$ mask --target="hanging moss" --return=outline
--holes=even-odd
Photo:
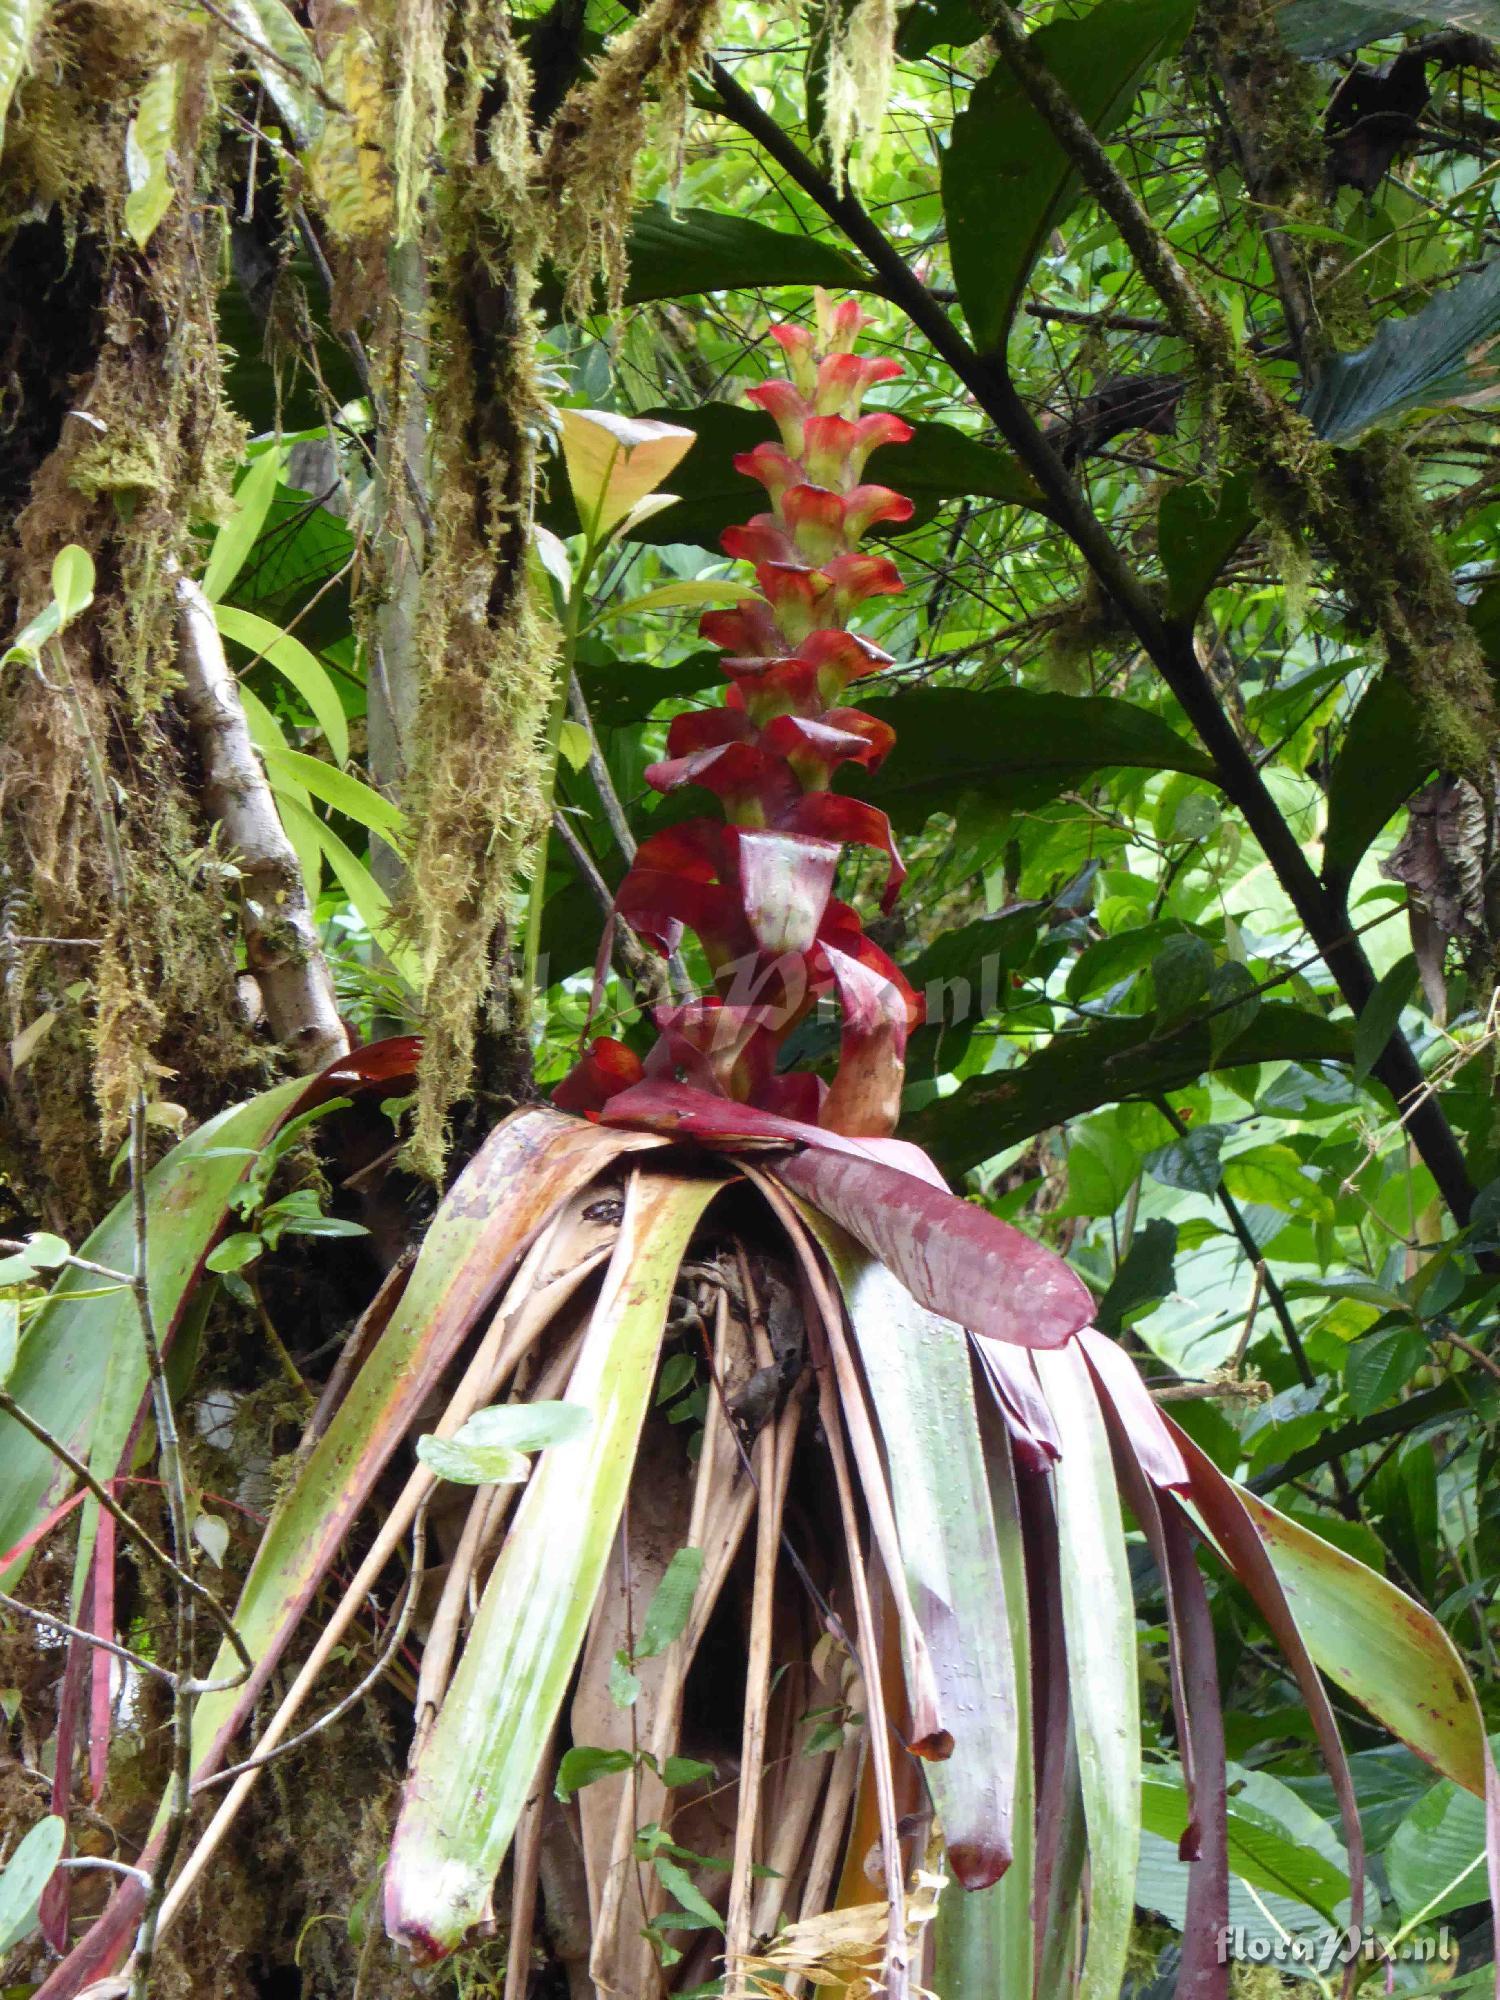
[[[611,42],[592,79],[569,92],[545,137],[537,197],[550,228],[553,258],[566,279],[566,310],[579,316],[593,309],[596,283],[602,282],[609,311],[618,311],[627,275],[627,244],[633,206],[636,164],[647,143],[650,106],[654,100],[666,128],[681,117],[691,72],[710,50],[722,0],[651,0],[634,25]]]

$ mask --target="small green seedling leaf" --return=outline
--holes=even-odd
[[[673,1756],[666,1759],[660,1774],[664,1783],[670,1788],[681,1788],[705,1780],[711,1780],[715,1775],[715,1767],[709,1762],[678,1756]]]
[[[686,1627],[703,1567],[703,1550],[685,1546],[674,1554],[653,1596],[645,1617],[635,1655],[636,1660],[656,1657],[678,1638]]]
[[[592,745],[589,731],[571,718],[566,718],[561,722],[558,750],[573,771],[580,771],[587,765]]]
[[[638,1700],[642,1691],[642,1683],[639,1677],[631,1670],[627,1656],[622,1652],[616,1654],[611,1663],[608,1678],[608,1691],[613,1704],[622,1709],[628,1709]]]
[[[136,113],[127,127],[125,150],[126,177],[129,189],[124,210],[125,227],[138,248],[144,249],[170,206],[173,192],[170,175],[171,158],[176,132],[181,70],[175,61],[158,65],[143,88]]]
[[[1399,1024],[1401,1014],[1417,984],[1418,968],[1415,954],[1407,953],[1380,980],[1361,1012],[1355,1029],[1352,1080],[1358,1084],[1368,1077]]]
[[[254,1232],[240,1232],[229,1235],[209,1253],[205,1261],[206,1268],[216,1273],[223,1274],[241,1271],[254,1262],[263,1252],[265,1245],[261,1237]]]
[[[630,1770],[635,1762],[632,1752],[624,1749],[609,1749],[592,1746],[576,1746],[564,1754],[560,1762],[555,1787],[555,1796],[562,1803],[567,1804],[577,1791],[603,1778]]]
[[[722,1918],[680,1865],[659,1854],[653,1863],[662,1885],[677,1901],[679,1905],[707,1926],[722,1929]]]
[[[49,1232],[37,1232],[29,1236],[24,1247],[0,1260],[0,1287],[28,1283],[39,1270],[53,1269],[63,1264],[72,1252],[65,1240]]]
[[[92,558],[86,550],[75,544],[69,544],[60,551],[53,562],[51,576],[52,590],[58,613],[58,629],[64,628],[84,612],[93,601],[96,572]]]
[[[428,1435],[417,1442],[418,1457],[440,1477],[461,1484],[520,1483],[531,1469],[526,1454],[580,1435],[592,1423],[592,1413],[581,1405],[558,1402],[503,1404],[476,1412],[450,1440]]]
[[[193,1536],[216,1568],[222,1568],[229,1541],[229,1525],[222,1517],[201,1511],[194,1518],[192,1526]]]
[[[29,1829],[0,1875],[0,1958],[33,1929],[41,1897],[61,1855],[66,1832],[61,1818],[51,1814]]]

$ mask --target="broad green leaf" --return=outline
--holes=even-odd
[[[1173,617],[1190,621],[1194,619],[1223,567],[1253,525],[1254,516],[1250,480],[1243,472],[1229,475],[1216,490],[1198,482],[1174,484],[1166,488],[1158,507],[1158,550],[1167,578],[1167,609]]]
[[[24,1247],[0,1259],[0,1285],[7,1286],[28,1283],[39,1271],[53,1269],[66,1261],[70,1253],[66,1240],[49,1232],[34,1232],[26,1240]]]
[[[1130,1942],[1141,1828],[1140,1722],[1134,1605],[1110,1444],[1086,1363],[1076,1342],[1058,1349],[1034,1350],[1032,1359],[1066,1447],[1054,1468],[1060,1574],[1072,1712],[1088,1835],[1090,1882],[1088,1938],[1077,2000],[1118,2000]]]
[[[1431,1614],[1374,1571],[1286,1517],[1246,1488],[1235,1488],[1268,1553],[1309,1652],[1320,1668],[1444,1774],[1482,1797],[1485,1783],[1484,1740],[1479,1708],[1468,1673],[1452,1641]]]
[[[171,170],[183,69],[177,61],[159,64],[144,87],[136,111],[127,128],[125,146],[127,193],[124,209],[125,227],[138,248],[145,249],[172,202]]]
[[[595,1414],[591,1431],[546,1452],[525,1489],[432,1732],[417,1755],[404,1794],[386,1877],[386,1917],[391,1936],[416,1942],[424,1952],[454,1948],[487,1909],[492,1886],[556,1720],[606,1567],[634,1464],[678,1266],[697,1222],[723,1182],[643,1174],[633,1183],[610,1266],[566,1394]]]
[[[1096,1323],[1102,1332],[1118,1333],[1131,1313],[1168,1297],[1174,1288],[1178,1231],[1176,1223],[1155,1217],[1138,1228],[1127,1253],[1120,1262],[1097,1310]]]
[[[1263,1204],[1313,1222],[1333,1220],[1333,1200],[1317,1170],[1307,1168],[1294,1149],[1276,1142],[1244,1150],[1224,1162],[1223,1179],[1231,1194],[1243,1202]]]
[[[958,1325],[922,1308],[895,1276],[825,1218],[803,1209],[843,1295],[884,1445],[905,1581],[931,1660],[943,1722],[955,1739],[951,1758],[928,1762],[927,1776],[955,1875],[971,1891],[998,1880],[1010,1855],[1017,1734],[1017,1704],[1004,1578],[992,1517],[967,1335]]]
[[[244,36],[247,56],[268,98],[286,122],[288,133],[299,149],[308,146],[321,131],[325,115],[313,87],[320,81],[318,59],[308,36],[283,0],[225,0],[225,11]]]
[[[723,1929],[723,1920],[719,1913],[703,1894],[682,1867],[665,1856],[657,1855],[653,1860],[653,1865],[663,1885],[676,1899],[680,1907],[709,1927],[716,1929]]]
[[[907,60],[918,59],[938,47],[949,46],[965,47],[981,38],[985,29],[972,0],[910,0],[902,14],[896,44],[898,55]]]
[[[300,639],[256,614],[217,603],[214,614],[221,634],[272,666],[298,691],[320,727],[339,765],[347,764],[349,754],[348,724],[342,702],[327,668]]]
[[[0,149],[3,149],[6,117],[15,91],[28,70],[33,42],[49,10],[50,0],[0,0]]]
[[[1211,768],[1203,752],[1151,711],[1118,699],[1035,692],[1017,687],[923,688],[861,704],[896,730],[901,751],[874,777],[860,777],[858,792],[887,811],[898,827],[920,827],[933,811],[994,816],[1040,805],[1094,772],[1118,766],[1208,776]]]
[[[1225,1128],[1211,1124],[1197,1127],[1145,1155],[1143,1163],[1146,1171],[1161,1184],[1194,1193],[1211,1196],[1217,1191],[1222,1172],[1220,1150]]]
[[[925,1146],[951,1174],[986,1160],[1009,1145],[1106,1104],[1154,1096],[1197,1082],[1212,1064],[1209,1030],[1203,1021],[1191,1021],[1158,1036],[1150,1016],[1116,1018],[1082,1030],[1060,1032],[1046,1047],[1020,1064],[966,1079],[955,1091],[915,1112],[903,1124],[903,1135]],[[1352,1043],[1351,1027],[1286,1003],[1267,1001],[1227,1055],[1234,1066],[1281,1059],[1350,1061]]]
[[[873,279],[859,261],[828,236],[780,230],[747,217],[705,208],[682,208],[675,213],[663,203],[651,203],[636,209],[628,247],[629,277],[624,295],[625,303],[692,297],[723,290],[741,290],[763,286],[824,286],[842,292],[872,289]]]
[[[1212,949],[1205,940],[1191,933],[1182,933],[1168,941],[1153,960],[1151,968],[1157,1026],[1165,1028],[1184,1018],[1206,992],[1214,964]]]
[[[560,1759],[554,1794],[560,1802],[567,1804],[578,1790],[603,1778],[630,1770],[636,1761],[633,1753],[627,1749],[590,1746],[573,1746]]]
[[[635,1650],[637,1660],[655,1658],[665,1651],[686,1628],[703,1569],[704,1555],[702,1549],[689,1546],[675,1551],[653,1594],[642,1623]]]
[[[714,402],[685,412],[659,408],[646,413],[653,418],[687,417],[697,441],[670,475],[675,504],[631,530],[634,540],[653,544],[689,542],[715,551],[723,529],[743,520],[761,504],[751,483],[733,468],[733,457],[776,435],[769,417],[762,411]],[[880,447],[868,459],[865,478],[897,489],[916,502],[912,529],[929,520],[943,502],[971,496],[1045,511],[1038,491],[1010,454],[941,422],[916,422],[910,442]],[[559,533],[577,533],[580,521],[560,491],[543,506],[543,519]],[[908,531],[903,527],[890,530],[898,537]]]
[[[1383,672],[1373,681],[1353,710],[1329,779],[1324,855],[1324,874],[1335,886],[1345,887],[1371,841],[1434,769],[1435,761],[1414,697],[1390,672]]]
[[[1349,1892],[1348,1871],[1320,1849],[1296,1840],[1269,1810],[1256,1809],[1245,1795],[1245,1774],[1237,1774],[1239,1789],[1231,1792],[1227,1807],[1229,1863],[1235,1874],[1258,1889],[1302,1902],[1333,1923]],[[1147,1770],[1143,1782],[1142,1827],[1177,1845],[1187,1825],[1187,1798],[1180,1774]],[[1287,1803],[1297,1813],[1315,1817],[1290,1793]]]
[[[237,579],[264,526],[279,481],[282,457],[280,447],[271,445],[255,455],[235,491],[235,511],[216,533],[202,581],[203,593],[216,604]]]
[[[1318,369],[1308,389],[1302,410],[1319,436],[1333,443],[1351,443],[1375,426],[1415,410],[1444,407],[1489,408],[1500,400],[1500,259],[1439,294],[1412,316],[1384,320],[1370,346],[1358,353],[1333,357]]]
[[[1209,980],[1207,999],[1212,1064],[1216,1066],[1252,1025],[1263,1003],[1257,983],[1246,966],[1231,960],[1216,967]]]
[[[678,424],[596,410],[562,409],[558,413],[564,460],[574,504],[589,540],[596,541],[629,515],[638,502],[659,489],[692,446],[695,433]]]
[[[58,609],[60,628],[64,628],[79,616],[94,601],[95,567],[89,552],[77,544],[69,544],[59,552],[52,565],[51,578],[53,597]]]
[[[1483,1801],[1448,1780],[1433,1787],[1412,1809],[1396,1830],[1384,1855],[1392,1894],[1405,1918],[1437,1918],[1487,1900],[1485,1813]]]
[[[42,1894],[62,1854],[66,1832],[63,1818],[50,1814],[29,1829],[0,1873],[0,1959],[4,1956],[34,1928]]]
[[[1416,986],[1418,971],[1415,955],[1407,953],[1383,975],[1359,1016],[1355,1029],[1352,1079],[1359,1083],[1369,1075],[1399,1025],[1400,1017]]]
[[[134,1299],[124,1288],[102,1293],[94,1275],[68,1267],[30,1320],[8,1385],[9,1393],[51,1432],[104,1476],[115,1476],[146,1387],[146,1372]],[[246,1150],[259,1149],[307,1087],[299,1078],[222,1113],[175,1146],[147,1177],[153,1226],[148,1237],[150,1289],[158,1326],[165,1332],[177,1324],[197,1268],[224,1219],[230,1195],[246,1171]],[[0,1554],[10,1549],[71,1487],[72,1479],[41,1444],[0,1415],[0,1459],[6,1470],[0,1485]],[[135,1227],[128,1195],[80,1246],[80,1255],[118,1271],[131,1268]]]
[[[1394,1398],[1428,1357],[1428,1341],[1417,1327],[1407,1324],[1376,1331],[1351,1345],[1344,1366],[1344,1380],[1351,1410],[1355,1416],[1364,1417]]]
[[[1032,267],[1050,232],[1064,220],[1081,190],[1073,165],[1002,60],[975,86],[965,110],[955,119],[942,166],[942,187],[956,287],[977,348],[985,353],[1002,347]],[[1032,36],[1032,46],[1099,137],[1106,138],[1121,123],[1154,66],[1181,42],[1193,17],[1193,0],[1103,0],[1078,18],[1053,19]]]
[[[1418,7],[1389,0],[1292,0],[1277,9],[1276,26],[1283,41],[1292,52],[1308,61],[1342,55],[1416,25],[1435,24],[1467,29],[1491,39],[1500,38],[1500,4],[1495,0],[1426,0]]]

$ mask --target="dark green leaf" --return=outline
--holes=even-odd
[[[650,203],[636,210],[628,248],[629,275],[625,303],[691,297],[722,290],[784,285],[802,287],[820,285],[846,292],[874,289],[874,281],[864,266],[830,237],[776,229],[747,217],[694,207],[673,212],[663,203]]]
[[[951,142],[943,157],[942,186],[955,281],[976,346],[985,352],[1001,348],[1032,267],[1049,233],[1065,219],[1080,189],[1072,163],[1002,61],[975,88],[965,109],[953,123]],[[1054,19],[1032,36],[1032,45],[1098,135],[1106,138],[1122,121],[1150,71],[1185,35],[1193,14],[1192,0],[1104,0],[1076,19]]]
[[[1083,1002],[1141,971],[1156,959],[1166,942],[1181,935],[1181,926],[1174,922],[1157,922],[1113,933],[1090,944],[1080,953],[1069,970],[1065,988],[1068,998],[1075,1002]]]
[[[670,1788],[682,1788],[715,1776],[715,1768],[711,1763],[680,1756],[667,1757],[662,1767],[661,1774],[664,1783]]]
[[[1355,1030],[1353,1080],[1360,1083],[1369,1075],[1398,1026],[1401,1014],[1416,986],[1418,971],[1415,955],[1408,952],[1381,979],[1360,1013]]]
[[[1215,968],[1208,984],[1207,997],[1209,1009],[1208,1018],[1212,1058],[1216,1065],[1252,1024],[1262,1004],[1262,997],[1256,982],[1246,966],[1232,960]]]
[[[861,780],[859,794],[884,808],[898,827],[920,827],[933,811],[998,815],[1038,806],[1099,769],[1121,766],[1208,775],[1210,767],[1202,752],[1151,711],[1107,697],[1078,697],[1006,687],[990,689],[922,688],[861,705],[896,729],[901,751],[876,777]]]
[[[634,1765],[634,1756],[629,1750],[586,1746],[577,1746],[567,1751],[560,1761],[554,1795],[565,1805],[578,1790],[604,1777],[629,1771]]]
[[[1247,474],[1235,473],[1226,478],[1217,490],[1198,482],[1169,486],[1158,508],[1158,549],[1168,583],[1167,608],[1172,617],[1193,620],[1220,572],[1253,523],[1251,486]]]
[[[1397,1395],[1427,1357],[1427,1342],[1419,1330],[1412,1325],[1399,1325],[1376,1332],[1353,1344],[1348,1353],[1344,1371],[1345,1386],[1351,1409],[1357,1417],[1367,1416]]]
[[[1422,23],[1435,23],[1472,30],[1492,39],[1500,35],[1500,9],[1495,0],[1434,0],[1418,9],[1381,0],[1291,0],[1276,13],[1277,29],[1289,50],[1308,61],[1342,55]]]
[[[1147,1172],[1162,1184],[1201,1195],[1213,1195],[1221,1178],[1220,1149],[1224,1129],[1216,1125],[1207,1125],[1190,1131],[1169,1143],[1147,1154],[1143,1163]]]
[[[1335,443],[1351,443],[1371,428],[1417,409],[1454,406],[1487,408],[1500,400],[1500,359],[1492,358],[1500,330],[1500,261],[1495,261],[1432,299],[1424,308],[1405,318],[1384,320],[1370,346],[1356,354],[1330,358],[1313,377],[1302,410],[1320,437]]]
[[[1422,719],[1412,695],[1390,673],[1384,673],[1366,690],[1353,711],[1329,780],[1324,856],[1324,877],[1337,886],[1346,885],[1373,838],[1434,768],[1435,757],[1425,742]]]
[[[903,1135],[927,1147],[950,1173],[962,1172],[1012,1144],[1107,1103],[1154,1096],[1198,1081],[1213,1062],[1208,1025],[1196,1020],[1157,1037],[1148,1017],[1110,1020],[1079,1033],[1060,1034],[1039,1053],[1013,1068],[967,1079],[954,1093],[930,1104],[904,1122]],[[1290,1004],[1267,1001],[1231,1052],[1235,1065],[1280,1059],[1350,1061],[1352,1029]]]
[[[1170,939],[1152,961],[1152,976],[1158,1025],[1164,1029],[1182,1019],[1206,991],[1213,969],[1213,952],[1207,942],[1193,934],[1187,933]]]
[[[918,59],[940,46],[966,46],[983,36],[984,29],[971,0],[911,0],[902,13],[896,40],[897,54],[906,60]]]
[[[653,1864],[663,1885],[682,1907],[707,1926],[722,1928],[722,1920],[713,1906],[696,1886],[684,1869],[664,1856],[658,1854]]]
[[[1118,1333],[1131,1314],[1168,1296],[1174,1288],[1178,1229],[1172,1221],[1154,1217],[1137,1230],[1129,1251],[1121,1262],[1097,1310],[1096,1323],[1105,1333]]]
[[[663,1652],[685,1630],[703,1567],[703,1550],[695,1547],[684,1547],[675,1552],[654,1593],[643,1623],[635,1651],[636,1660],[651,1658]]]
[[[1485,1802],[1447,1780],[1436,1785],[1420,1800],[1397,1829],[1385,1854],[1391,1890],[1403,1915],[1437,1919],[1453,1911],[1484,1902],[1487,1896],[1485,1861]]]

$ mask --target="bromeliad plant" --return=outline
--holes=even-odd
[[[1124,1978],[1142,1825],[1174,1839],[1190,1870],[1179,1992],[1200,2000],[1227,1993],[1228,1881],[1287,1886],[1228,1794],[1219,1686],[1200,1551],[1229,1568],[1257,1604],[1300,1688],[1344,1813],[1347,1873],[1308,1891],[1331,1921],[1362,1922],[1366,1884],[1355,1800],[1320,1668],[1447,1775],[1495,1800],[1480,1712],[1461,1660],[1437,1623],[1380,1577],[1230,1482],[1153,1403],[1123,1351],[1090,1328],[1090,1295],[1058,1257],[946,1189],[926,1156],[893,1136],[913,994],[834,889],[845,842],[884,853],[888,901],[902,873],[883,818],[829,786],[840,765],[870,768],[891,748],[887,731],[844,702],[850,683],[885,659],[848,622],[868,598],[901,587],[892,561],[857,546],[871,527],[902,522],[909,503],[862,476],[871,451],[903,440],[904,422],[860,403],[895,367],[854,354],[861,313],[819,299],[816,330],[777,328],[792,377],[751,391],[782,433],[737,463],[768,488],[771,508],[724,538],[728,554],[754,562],[757,593],[703,619],[731,681],[723,708],[678,720],[652,783],[716,794],[723,816],[682,821],[644,841],[618,897],[618,916],[663,954],[696,936],[713,990],[658,1010],[651,1053],[597,1040],[547,1108],[522,1109],[493,1132],[439,1208],[413,1267],[376,1301],[338,1407],[323,1411],[261,1545],[234,1619],[255,1671],[198,1704],[194,1782],[210,1787],[318,1593],[318,1637],[177,1877],[162,1916],[171,1923],[323,1669],[435,1494],[465,1494],[421,1658],[412,1757],[383,1886],[388,1932],[424,1960],[506,1922],[511,2000],[524,1994],[540,1895],[574,1987],[628,1996],[789,1991],[798,1976],[865,1995],[1114,2000]],[[1176,1759],[1143,1773],[1127,1511],[1157,1567],[1167,1608]],[[145,1890],[134,1876],[41,1991],[59,2000],[126,1957]],[[789,1036],[823,996],[842,1010],[841,1048],[832,1082],[784,1066]],[[405,1467],[334,1596],[329,1571],[393,1460]],[[443,1415],[411,1456],[410,1432],[440,1384]]]

